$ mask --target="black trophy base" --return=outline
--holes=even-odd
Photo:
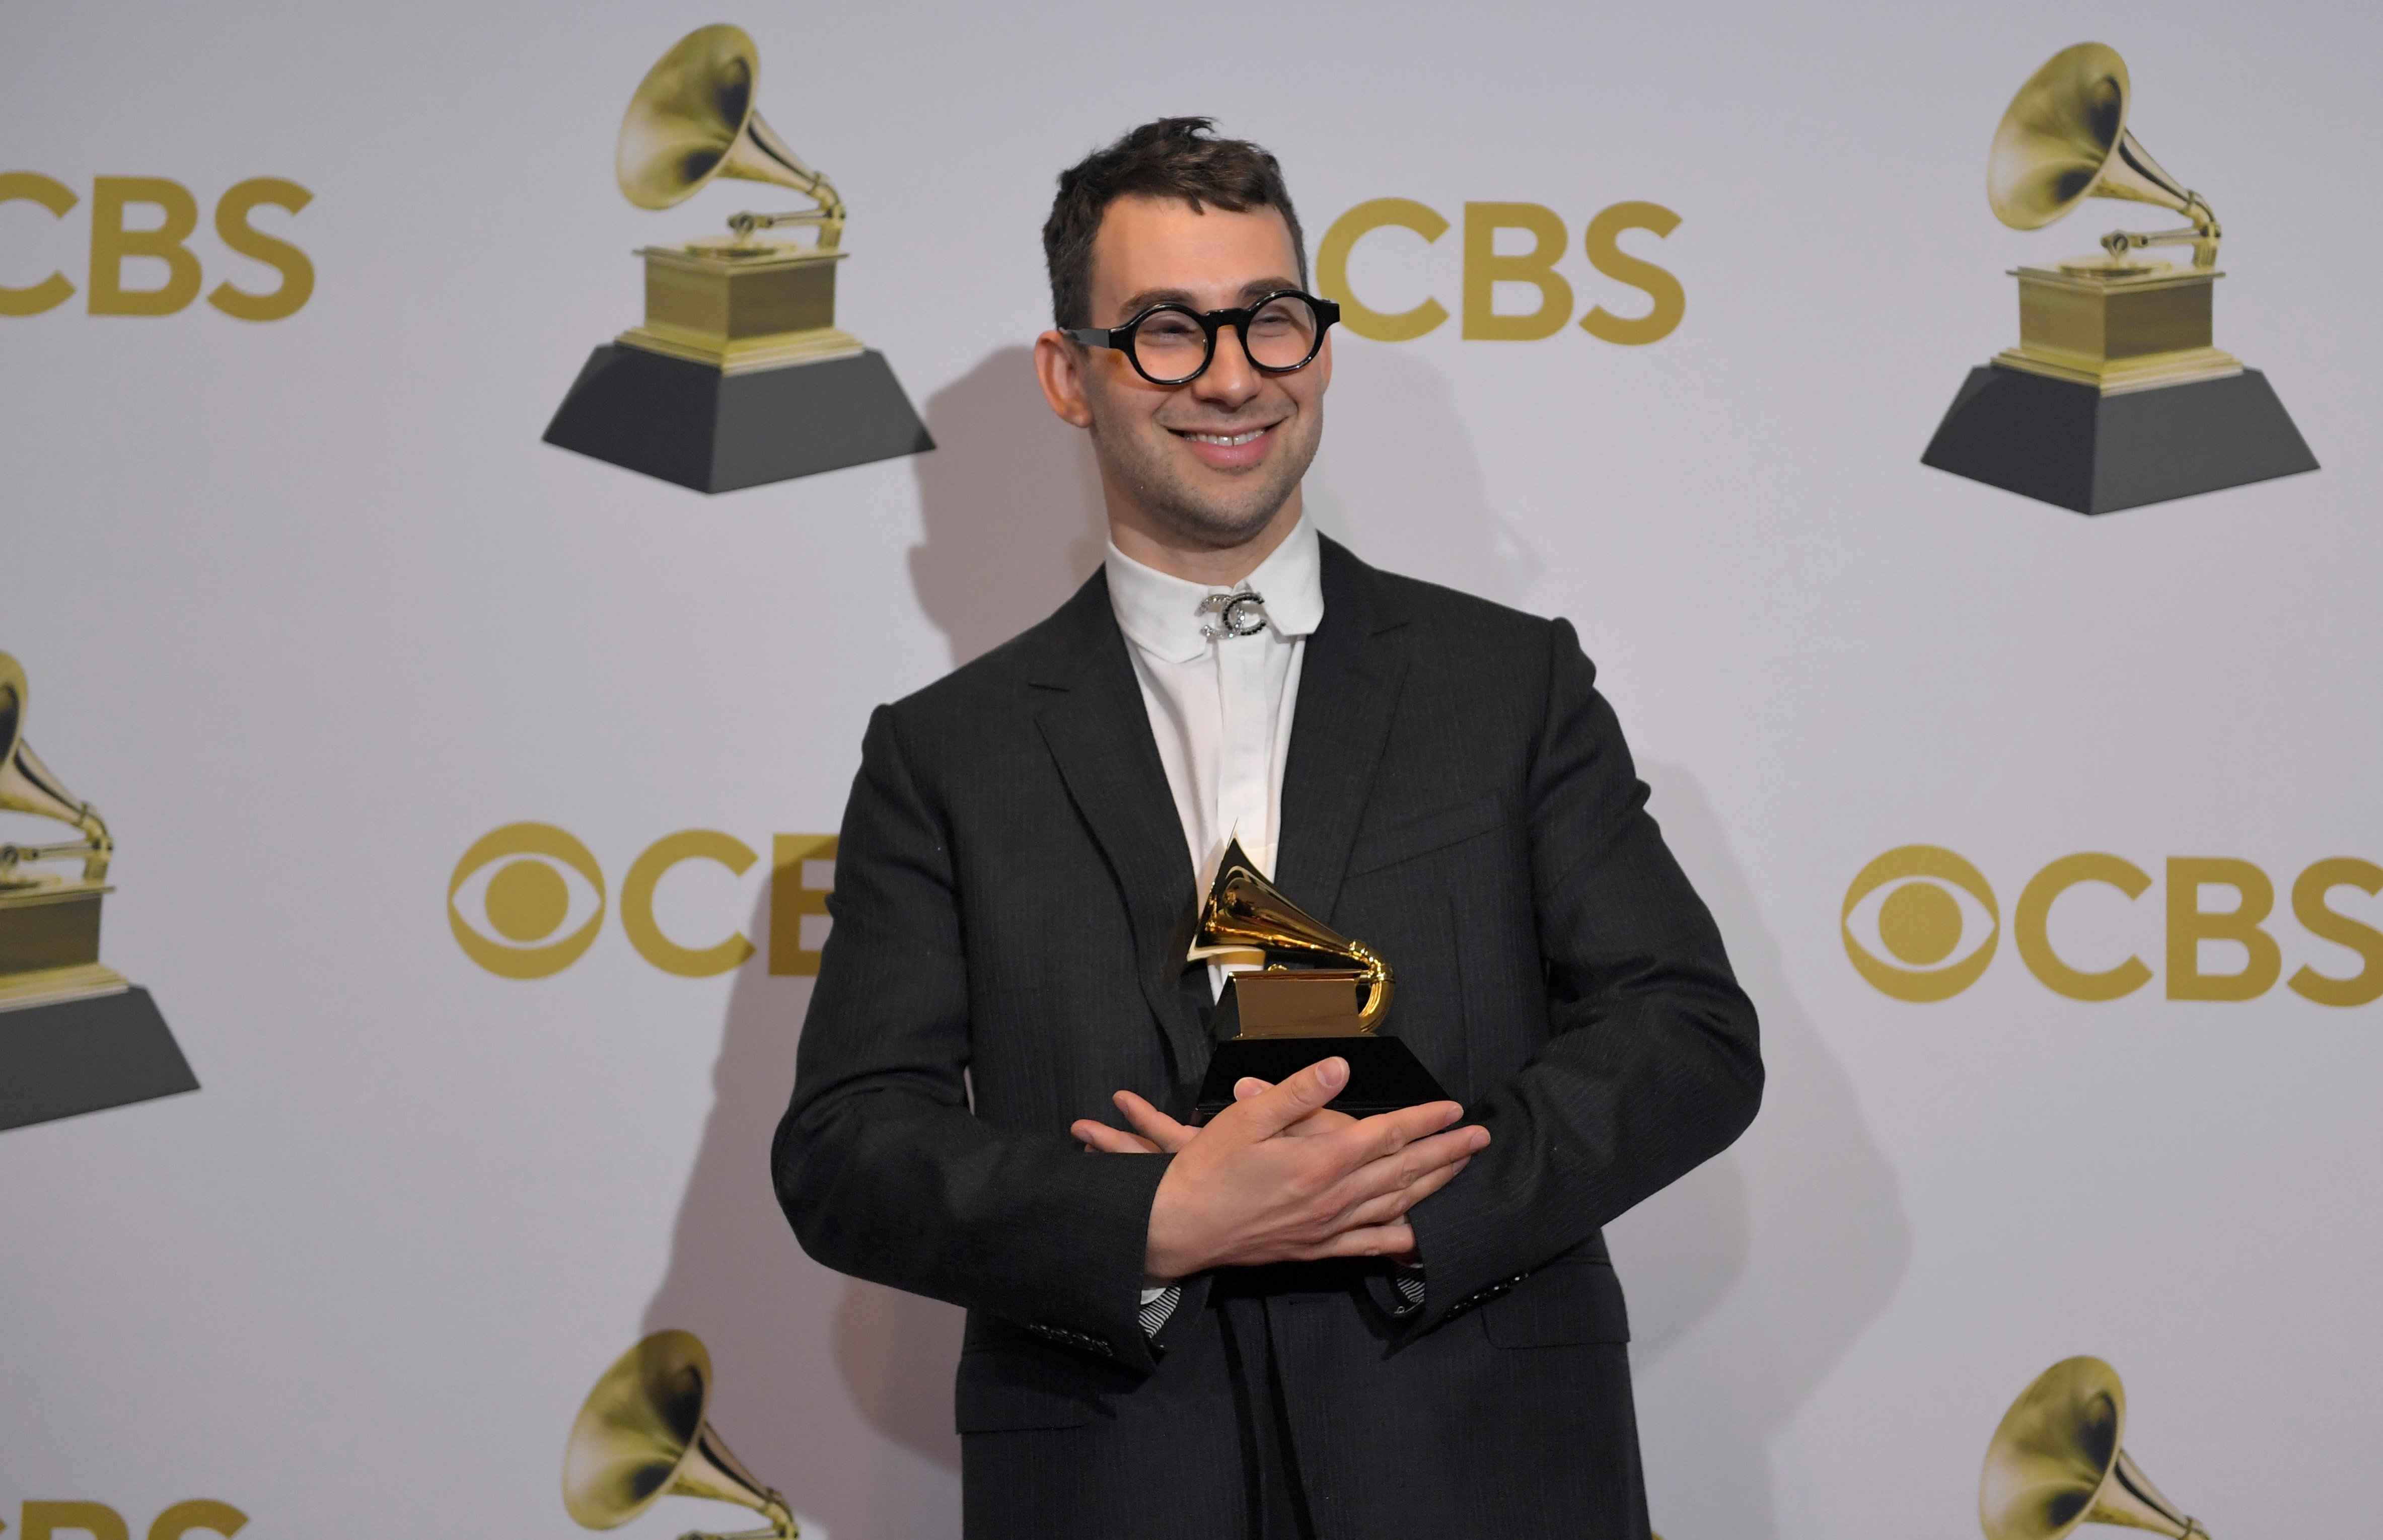
[[[856,356],[728,375],[705,365],[616,343],[596,348],[544,434],[543,441],[699,491],[714,494],[930,450],[934,444],[882,354],[870,350]]]
[[[2105,396],[2093,387],[1986,364],[1971,371],[1922,457],[1921,463],[2085,514],[2101,514],[2320,468],[2265,376],[2253,369],[2228,377]]]
[[[1194,1119],[1201,1124],[1233,1103],[1233,1086],[1249,1076],[1275,1084],[1322,1059],[1337,1055],[1348,1061],[1351,1078],[1328,1107],[1359,1117],[1451,1098],[1404,1043],[1395,1038],[1372,1036],[1232,1038],[1217,1043],[1199,1092]]]
[[[0,1130],[199,1090],[199,1084],[147,991],[137,987],[117,993],[0,1011]]]

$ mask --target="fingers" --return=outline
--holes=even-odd
[[[1151,1140],[1122,1130],[1116,1129],[1092,1119],[1081,1119],[1071,1125],[1071,1135],[1094,1152],[1133,1154],[1151,1154],[1166,1152]]]
[[[1340,1258],[1386,1258],[1408,1261],[1416,1251],[1416,1240],[1411,1226],[1401,1221],[1377,1226],[1344,1230],[1315,1246],[1300,1249],[1284,1260],[1315,1261]]]
[[[1303,1068],[1277,1085],[1241,1102],[1219,1115],[1219,1119],[1243,1115],[1234,1119],[1245,1129],[1248,1138],[1262,1140],[1276,1136],[1330,1102],[1347,1083],[1349,1067],[1345,1060],[1333,1055]]]
[[[1474,1125],[1419,1140],[1357,1167],[1334,1187],[1330,1196],[1349,1207],[1414,1186],[1468,1159],[1489,1142],[1488,1131]]]
[[[1394,1152],[1417,1140],[1435,1134],[1458,1121],[1463,1115],[1463,1106],[1451,1101],[1426,1103],[1362,1119],[1340,1136],[1345,1144],[1344,1152],[1352,1167]]]
[[[1410,1210],[1460,1175],[1469,1163],[1469,1157],[1434,1169],[1414,1181],[1391,1191],[1361,1201],[1341,1214],[1336,1223],[1344,1227],[1370,1227],[1401,1220]]]
[[[1284,1130],[1284,1137],[1316,1137],[1339,1132],[1353,1125],[1357,1120],[1349,1115],[1325,1108],[1311,1114]]]
[[[1284,1130],[1285,1134],[1300,1137],[1311,1137],[1338,1131],[1358,1121],[1349,1115],[1331,1110],[1327,1107],[1308,1115]],[[1254,1077],[1243,1077],[1233,1088],[1236,1102],[1248,1100],[1272,1088],[1272,1083]]]
[[[1139,1134],[1146,1140],[1157,1152],[1176,1152],[1191,1142],[1199,1131],[1174,1119],[1134,1092],[1121,1090],[1114,1094],[1113,1101]]]

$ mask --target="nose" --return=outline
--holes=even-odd
[[[1236,328],[1223,326],[1218,330],[1214,356],[1205,371],[1191,383],[1191,388],[1200,399],[1229,410],[1247,402],[1260,391],[1264,377],[1250,361]]]

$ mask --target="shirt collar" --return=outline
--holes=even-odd
[[[1105,560],[1112,607],[1121,630],[1142,649],[1169,662],[1189,662],[1204,655],[1212,644],[1201,631],[1211,621],[1198,612],[1202,600],[1223,587],[1193,583],[1153,569],[1125,555],[1111,540]],[[1315,632],[1324,614],[1318,536],[1303,513],[1290,534],[1234,591],[1251,591],[1262,597],[1270,627],[1285,638],[1303,637]]]

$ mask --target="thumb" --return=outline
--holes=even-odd
[[[1347,1083],[1350,1070],[1345,1060],[1334,1055],[1303,1068],[1270,1089],[1236,1104],[1236,1111],[1245,1110],[1254,1139],[1272,1138],[1329,1103]]]

